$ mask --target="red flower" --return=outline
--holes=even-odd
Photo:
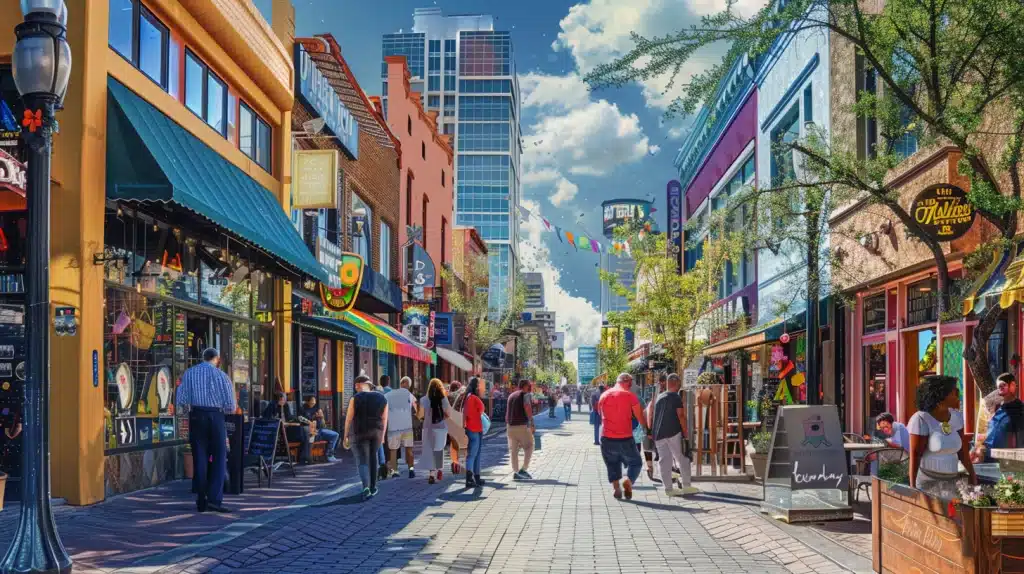
[[[947,513],[950,518],[955,518],[956,514],[956,499],[949,501],[947,509]]]
[[[37,109],[35,112],[26,109],[24,112],[24,117],[22,121],[22,125],[28,128],[30,132],[34,133],[42,124],[42,111]]]

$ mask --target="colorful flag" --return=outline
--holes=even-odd
[[[570,232],[565,232],[565,235],[569,243],[575,248],[576,246],[575,239],[572,233]]]
[[[519,214],[520,212],[520,217],[523,219],[528,219],[530,213],[527,209],[522,206],[518,206]]]
[[[556,226],[555,227],[555,231],[558,238],[560,242],[564,242],[563,233],[560,227]]]
[[[589,248],[589,241],[587,237],[583,236],[578,236],[577,240],[578,246],[578,247],[585,248]]]
[[[596,253],[600,253],[601,252],[601,248],[600,243],[594,240],[591,240],[591,245],[592,251]]]
[[[548,231],[550,231],[552,226],[551,226],[550,222],[546,218],[542,218],[542,220],[544,224]]]

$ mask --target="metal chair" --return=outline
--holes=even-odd
[[[845,442],[863,444],[867,442],[862,436],[855,433],[843,433],[843,438]]]
[[[865,456],[856,462],[858,473],[850,477],[855,502],[859,500],[859,493],[861,489],[865,490],[870,502],[870,494],[872,477],[877,474],[877,468],[883,464],[902,463],[909,460],[909,454],[901,448],[884,447],[868,451]]]

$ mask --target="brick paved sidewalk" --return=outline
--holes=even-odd
[[[441,484],[429,485],[422,471],[417,479],[398,478],[382,482],[380,496],[360,503],[351,462],[310,467],[297,479],[283,478],[270,489],[249,489],[244,496],[227,499],[236,512],[225,516],[195,513],[184,481],[86,508],[58,507],[56,513],[61,535],[76,561],[76,572],[494,572],[699,572],[704,573],[869,572],[871,563],[811,528],[779,525],[758,514],[759,486],[702,482],[705,493],[690,500],[671,499],[642,478],[631,503],[612,499],[598,448],[592,445],[592,432],[585,413],[565,423],[560,412],[557,419],[538,418],[544,444],[531,465],[534,482],[512,482],[505,442],[499,435],[484,442],[483,458],[488,483],[483,489],[465,490],[457,479],[446,477]],[[17,513],[0,512],[0,544],[6,545]]]

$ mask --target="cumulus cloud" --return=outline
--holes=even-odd
[[[589,89],[578,74],[572,73],[563,76],[546,74],[537,72],[531,72],[519,76],[522,106],[528,108],[532,107],[537,108],[551,107],[565,109],[580,105],[588,104],[590,100]]]
[[[560,23],[560,31],[552,45],[554,49],[571,53],[581,74],[586,74],[600,64],[610,62],[626,53],[634,47],[631,32],[647,37],[663,36],[699,22],[700,17],[719,12],[726,7],[726,0],[700,0],[684,2],[677,0],[591,0],[572,6]],[[667,86],[671,77],[664,75],[642,81],[641,87],[648,105],[664,109],[682,93],[682,86],[693,75],[719,60],[724,52],[724,46],[701,51],[684,66],[671,89]],[[749,16],[765,4],[764,0],[740,0],[733,5],[733,11],[742,16]]]
[[[523,270],[530,272],[540,272],[544,278],[544,288],[547,307],[556,311],[559,324],[557,328],[565,332],[565,348],[567,360],[575,362],[576,350],[579,346],[592,346],[599,342],[601,322],[601,316],[599,310],[585,298],[571,295],[561,286],[562,276],[561,270],[552,264],[549,250],[545,245],[545,239],[551,236],[540,220],[542,214],[539,203],[532,200],[524,199],[521,204],[536,216],[520,220],[520,259],[523,263]]]
[[[558,182],[555,188],[556,190],[554,194],[549,198],[551,203],[556,206],[559,206],[574,199],[578,192],[578,186],[566,179],[562,178]]]

